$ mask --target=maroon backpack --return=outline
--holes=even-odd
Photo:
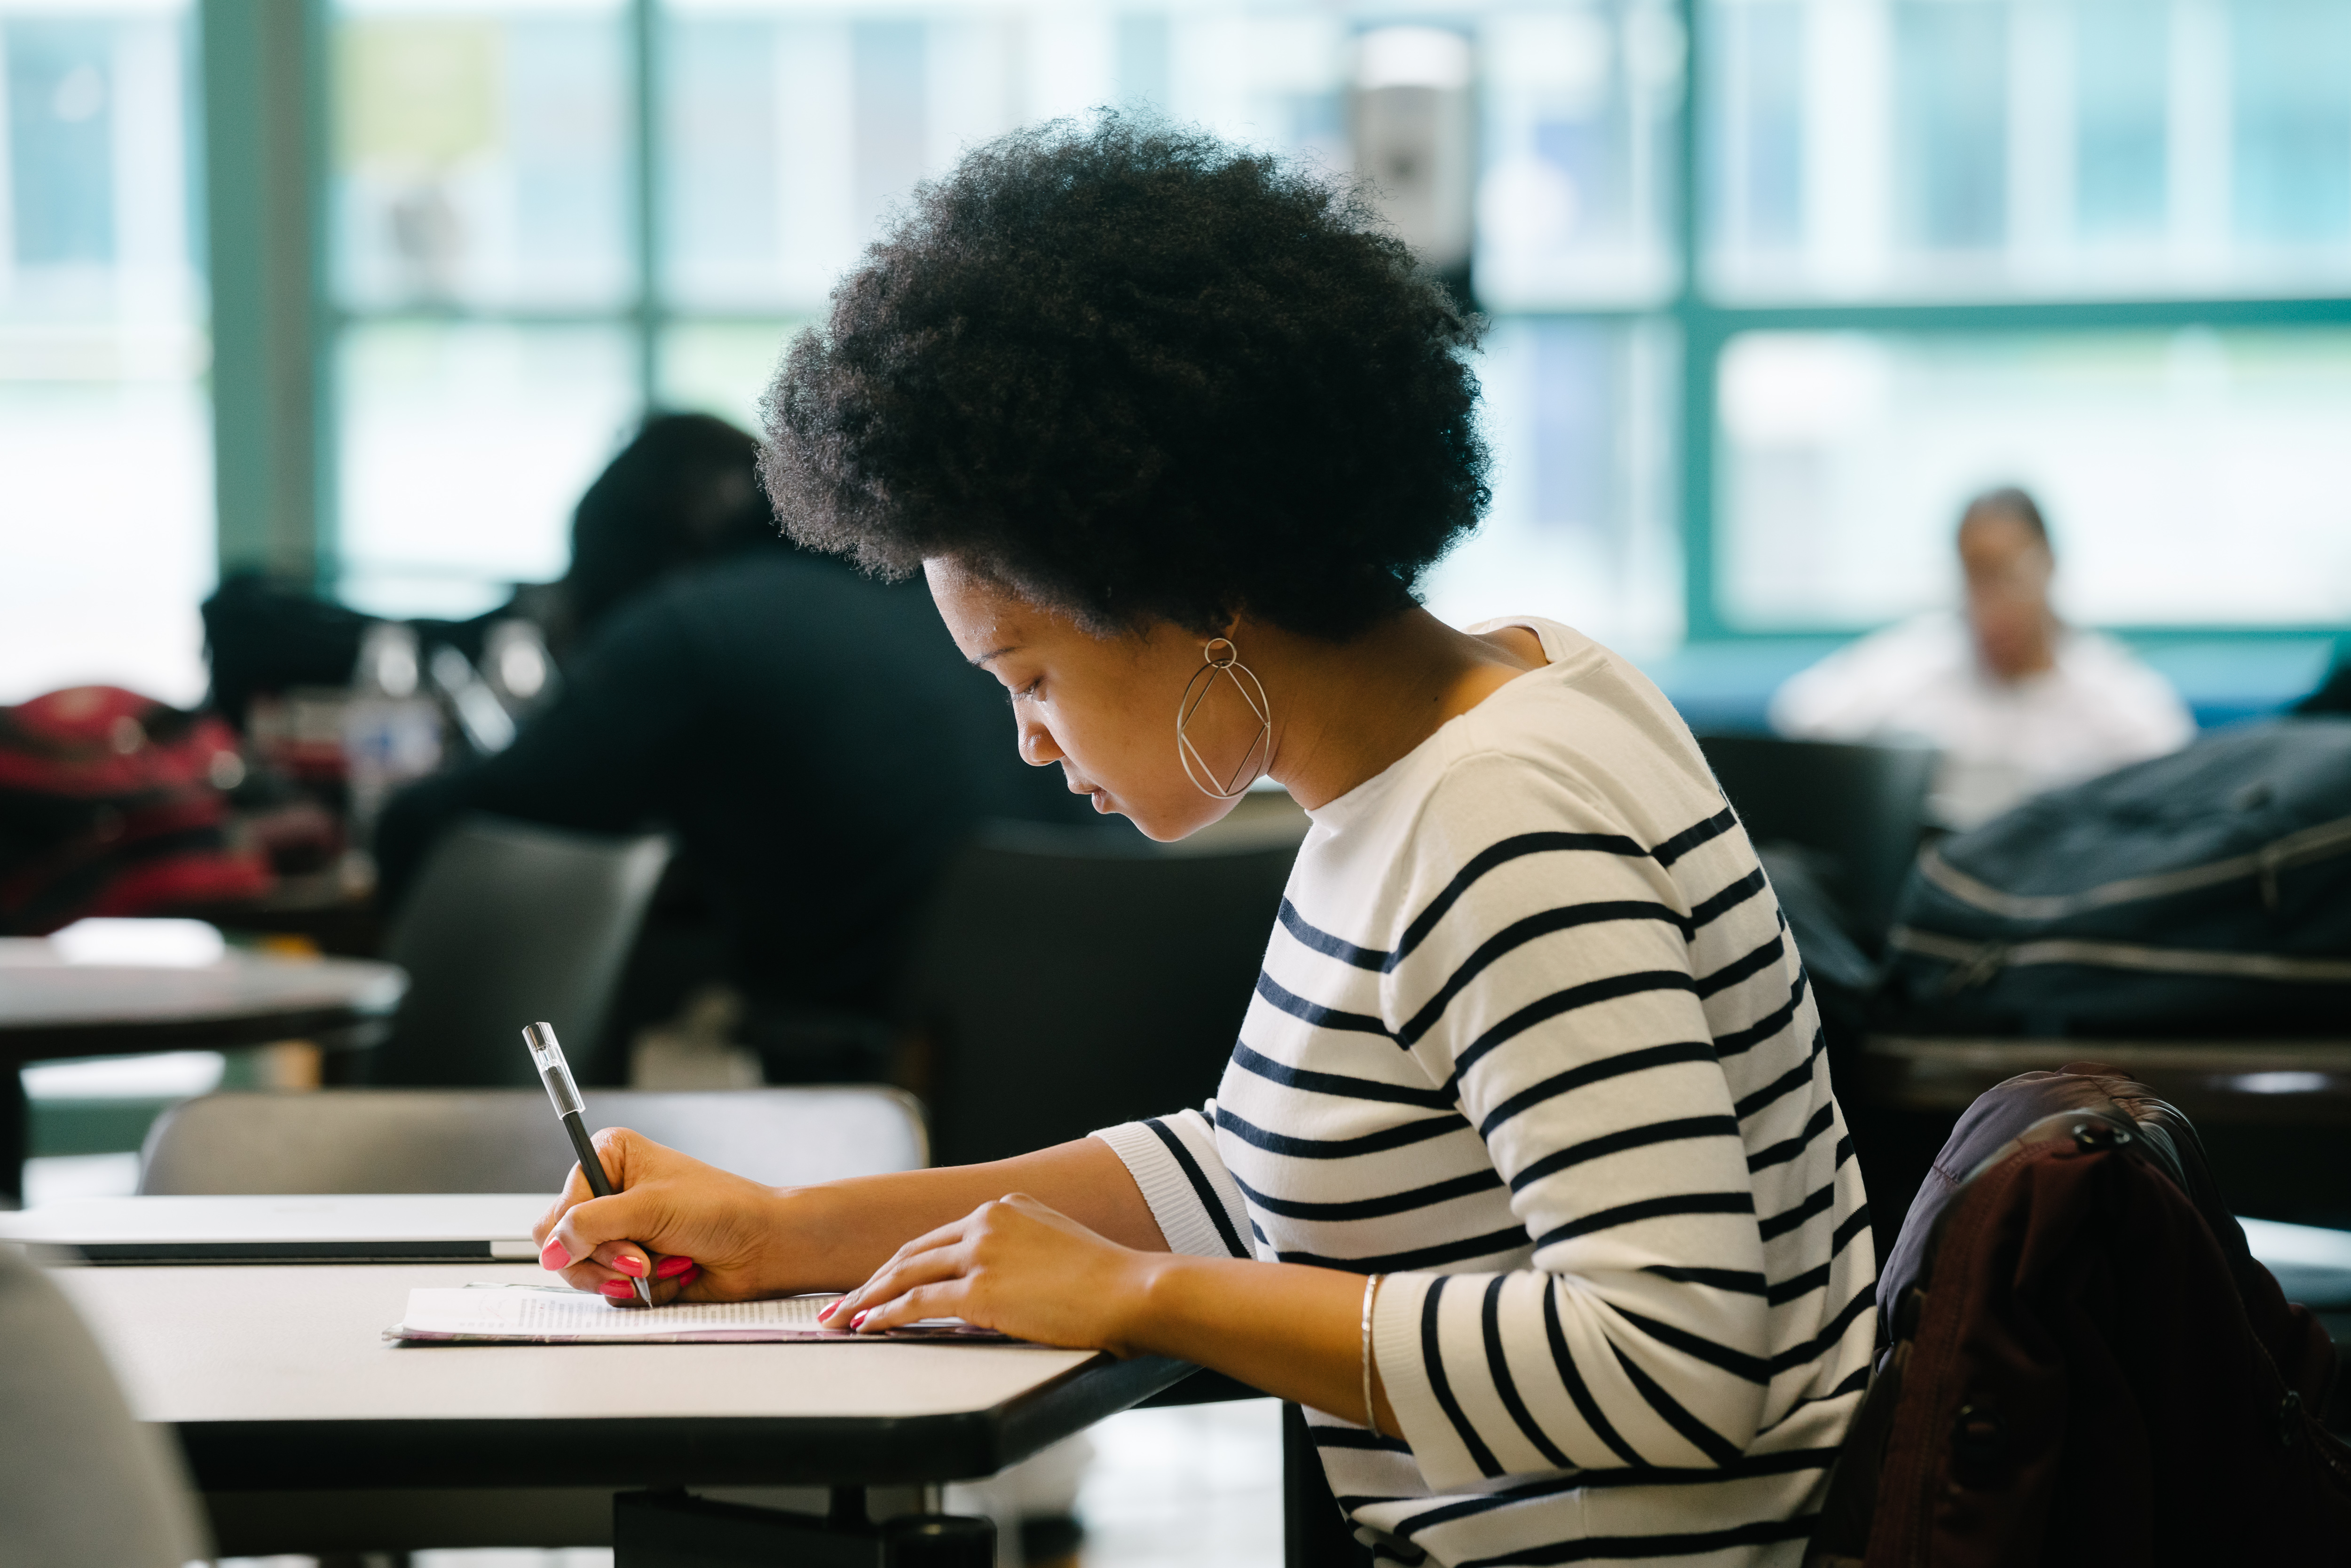
[[[0,934],[43,935],[84,916],[147,915],[249,898],[268,890],[273,878],[266,860],[231,835],[226,791],[243,779],[244,768],[234,735],[216,716],[185,712],[118,687],[85,686],[56,692],[0,712]]]
[[[2116,1565],[2351,1564],[2351,1450],[2321,1426],[2336,1365],[2325,1331],[2251,1255],[2241,1228],[2220,1201],[2193,1127],[2178,1111],[2111,1068],[2084,1063],[2016,1077],[1984,1093],[1962,1118],[1912,1207],[1880,1281],[1882,1361],[1834,1473],[1805,1562],[1809,1568],[1985,1568],[2082,1563]]]

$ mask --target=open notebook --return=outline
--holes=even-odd
[[[403,1320],[384,1332],[387,1339],[421,1342],[554,1343],[616,1343],[878,1342],[884,1339],[971,1340],[1004,1343],[1006,1336],[952,1319],[932,1320],[879,1335],[856,1335],[819,1324],[817,1314],[838,1295],[818,1294],[733,1302],[693,1302],[646,1308],[614,1306],[598,1295],[559,1286],[481,1283],[457,1288],[412,1289]]]

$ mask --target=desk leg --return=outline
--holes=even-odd
[[[22,1083],[19,1065],[12,1061],[0,1063],[0,1207],[16,1208],[22,1207],[24,1163],[27,1154],[29,1135],[28,1107]]]
[[[741,1568],[789,1562],[796,1568],[994,1568],[996,1531],[988,1520],[934,1514],[909,1515],[873,1524],[867,1516],[862,1488],[833,1488],[831,1514],[824,1518],[692,1497],[680,1490],[618,1493],[614,1498],[613,1568]]]

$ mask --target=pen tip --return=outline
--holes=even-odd
[[[643,1304],[648,1307],[652,1307],[650,1282],[642,1277],[633,1281],[636,1292]]]

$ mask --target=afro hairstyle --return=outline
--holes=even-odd
[[[1326,174],[1159,123],[1103,112],[1016,132],[971,152],[946,179],[917,188],[907,213],[834,290],[828,319],[794,340],[765,399],[764,480],[793,539],[893,580],[943,556],[1105,636],[1165,621],[1207,633],[1242,612],[1300,633],[1342,642],[1411,605],[1420,574],[1476,526],[1489,499],[1489,457],[1477,423],[1478,383],[1467,361],[1482,328],[1380,223],[1359,189]]]

